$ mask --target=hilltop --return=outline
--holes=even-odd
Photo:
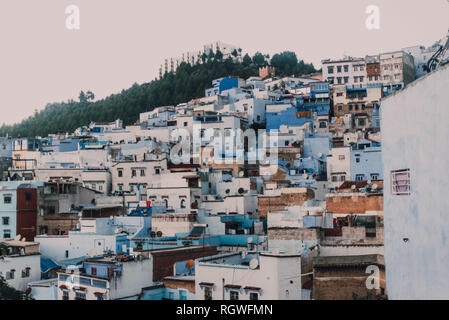
[[[251,58],[247,53],[240,62],[235,62],[232,58],[224,59],[218,50],[216,53],[203,57],[203,63],[194,65],[183,63],[174,72],[166,73],[162,78],[154,80],[148,83],[135,84],[129,88],[100,100],[94,101],[95,93],[80,91],[79,101],[69,100],[65,102],[48,103],[42,111],[36,111],[33,115],[14,125],[7,125],[3,124],[0,128],[0,136],[17,136],[28,137],[43,136],[60,131],[73,132],[76,128],[87,125],[92,121],[101,122],[112,121],[116,119],[123,119],[125,126],[134,123],[138,118],[140,113],[153,110],[156,106],[174,105],[204,96],[204,90],[210,86],[212,80],[226,76],[235,76],[245,79],[249,77],[258,75],[258,68],[269,64],[275,67],[277,76],[303,75],[317,72],[312,64],[308,64],[297,58],[295,53],[286,51],[275,55],[270,60],[269,56],[258,52]]]

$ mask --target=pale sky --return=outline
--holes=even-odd
[[[35,109],[42,110],[47,103],[77,99],[80,91],[92,90],[98,99],[129,87],[134,83],[148,82],[157,77],[160,64],[168,57],[177,56],[187,51],[200,50],[204,44],[218,40],[240,46],[244,53],[254,54],[257,50],[271,55],[286,50],[295,51],[299,59],[313,63],[319,69],[321,59],[338,58],[344,55],[361,56],[396,50],[418,44],[428,46],[445,36],[449,27],[449,0],[278,0],[274,1],[258,0],[79,0],[0,0],[0,124],[17,122],[32,114]],[[377,5],[380,9],[380,30],[369,30],[364,26],[367,15],[364,11],[368,5]],[[67,30],[65,8],[72,3],[80,8],[80,30]]]

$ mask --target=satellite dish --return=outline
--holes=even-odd
[[[254,258],[250,261],[249,265],[250,269],[254,269],[253,270],[257,268],[259,265],[259,263],[257,259],[255,258]]]
[[[355,190],[356,189],[356,185],[354,183],[351,187],[352,190]]]
[[[242,171],[239,172],[239,177],[243,177],[244,176],[244,172]]]
[[[157,234],[156,232],[157,237],[162,237],[162,232],[161,231],[157,231]]]
[[[379,187],[378,186],[377,184],[373,184],[372,189],[375,190]]]
[[[16,241],[20,241],[21,237],[21,236],[19,233],[18,236],[17,234],[15,238],[14,238]]]
[[[248,237],[247,242],[249,244],[253,242],[253,238],[252,237]]]
[[[300,159],[301,158],[301,154],[297,154],[296,157],[296,159]]]
[[[321,158],[323,156],[323,152],[322,154],[321,152],[317,154],[318,158]]]
[[[367,183],[370,184],[373,182],[370,180],[368,180]]]
[[[156,232],[155,231],[151,231],[150,235],[152,239],[153,238],[156,237]]]

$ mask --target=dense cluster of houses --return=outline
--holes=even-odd
[[[260,77],[245,79],[226,77],[214,80],[204,97],[173,106],[162,106],[141,114],[134,125],[124,126],[121,120],[109,123],[94,122],[71,133],[58,133],[36,138],[0,137],[0,274],[8,284],[36,299],[80,300],[89,299],[193,300],[334,299],[379,299],[387,297],[384,255],[384,192],[390,192],[390,185],[384,186],[383,150],[380,129],[380,105],[382,100],[400,90],[422,75],[423,50],[417,48],[371,56],[322,61],[322,73],[307,76],[276,78],[274,68],[262,68]],[[397,174],[397,192],[407,192],[407,174]],[[374,277],[374,286],[366,285],[368,277]]]

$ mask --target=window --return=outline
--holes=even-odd
[[[392,195],[410,195],[410,169],[405,169],[403,170],[392,171],[391,174],[391,180],[392,184],[391,187]]]
[[[65,252],[65,258],[69,258],[69,252],[67,249]]]
[[[155,174],[160,174],[160,168],[155,168]]]
[[[341,77],[337,77],[337,83],[340,84],[342,83],[342,78]]]
[[[186,199],[185,200],[184,198],[180,200],[180,208],[186,208],[186,203],[185,205]]]
[[[339,160],[345,160],[345,155],[339,155]]]
[[[13,269],[8,272],[6,272],[6,280],[11,280],[15,278],[15,270]]]
[[[348,65],[344,65],[344,72],[348,72],[349,70],[349,66]]]
[[[9,217],[2,217],[2,221],[3,225],[9,225]]]
[[[337,66],[337,73],[341,73],[342,69],[342,66]]]
[[[358,119],[359,126],[365,126],[365,123],[366,125],[365,119]]]
[[[11,237],[11,230],[7,229],[6,228],[3,232],[3,238],[6,239],[10,239]]]
[[[179,290],[179,300],[187,300],[186,291],[182,290]]]
[[[379,174],[377,173],[372,173],[371,175],[371,179],[374,180],[378,180],[379,178]]]
[[[104,298],[103,294],[96,294],[97,300],[104,300]]]
[[[134,169],[132,169],[132,177],[136,177],[136,170]]]
[[[28,267],[22,270],[22,278],[26,278],[30,276],[30,269],[32,269]]]
[[[31,201],[32,200],[32,196],[31,192],[26,192],[25,195],[25,200],[27,201]]]
[[[252,292],[251,292],[249,296],[249,300],[258,300],[258,293]]]
[[[238,291],[230,291],[230,300],[239,300],[239,295]]]
[[[123,184],[118,184],[118,190],[121,191],[123,190]]]
[[[5,194],[4,199],[4,203],[6,204],[10,204],[11,202],[11,196],[6,196]]]
[[[355,180],[358,181],[363,181],[364,179],[364,175],[362,174],[358,174],[357,176],[356,174]]]
[[[63,290],[62,300],[69,300],[69,294],[68,290]]]
[[[356,163],[360,163],[360,158],[358,157],[356,157]]]
[[[334,70],[334,69],[333,65],[332,67],[328,67],[328,72],[329,74],[333,74]]]
[[[122,177],[123,175],[123,170],[122,169],[118,169],[117,173],[118,171],[118,177]]]
[[[212,300],[212,288],[207,286],[205,287],[204,288],[204,300]]]
[[[342,105],[338,105],[338,111],[342,111]]]
[[[344,82],[346,85],[349,81],[349,77],[345,76],[347,77],[344,77]]]
[[[76,291],[75,296],[75,300],[86,300],[86,294],[87,293],[83,292]]]
[[[96,267],[92,267],[91,269],[91,273],[92,275],[96,275],[97,274],[97,270]]]
[[[343,176],[340,176],[340,181],[345,181],[346,180],[346,176],[345,175],[341,175]]]
[[[332,182],[337,182],[338,181],[338,177],[336,176],[332,176]]]
[[[140,172],[140,176],[143,177],[145,176],[145,169],[141,169]]]

